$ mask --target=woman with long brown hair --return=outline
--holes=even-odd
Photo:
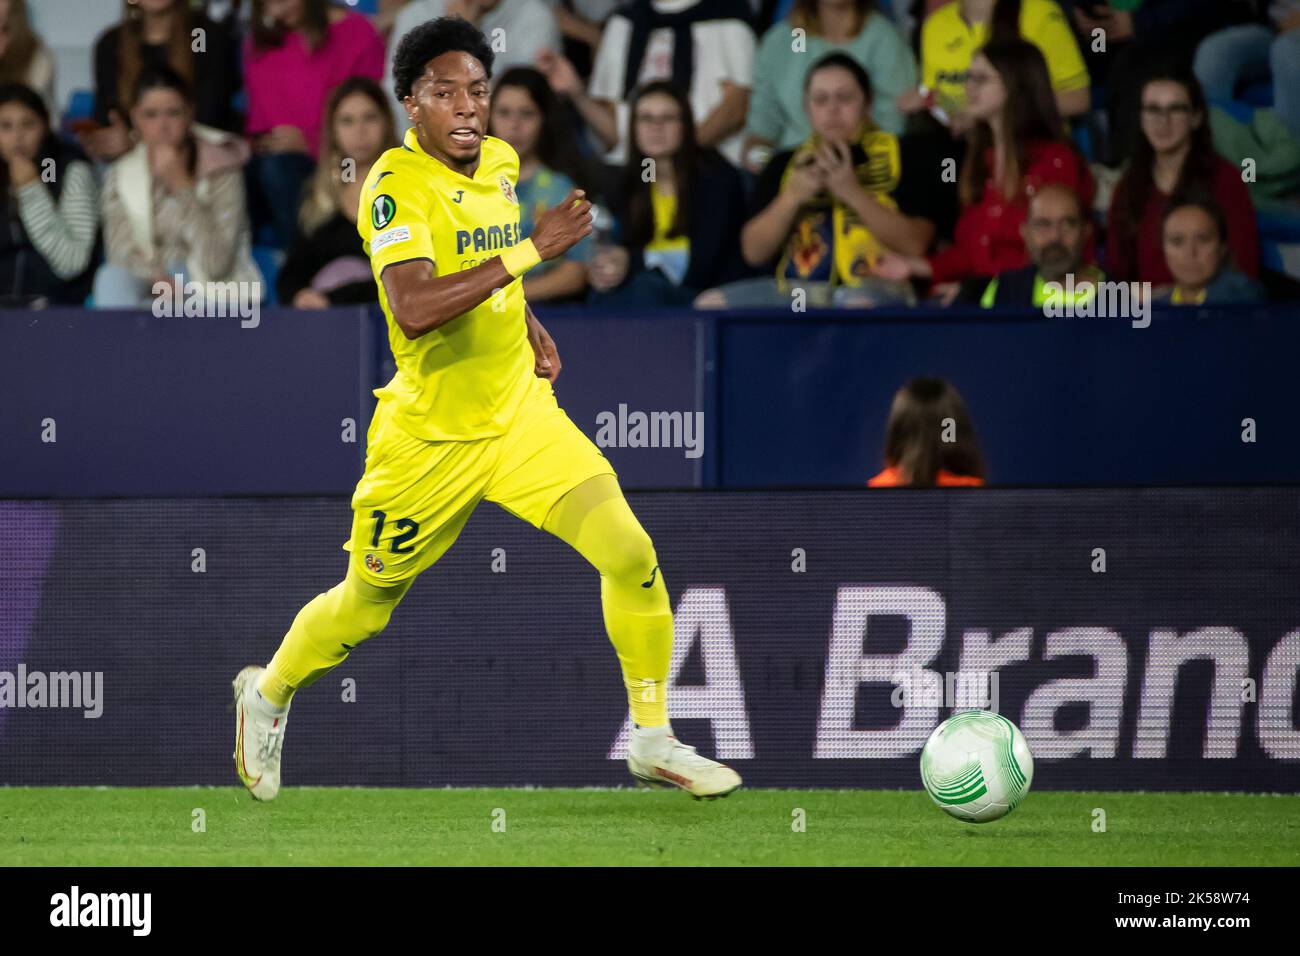
[[[1163,251],[1161,224],[1169,204],[1186,199],[1213,200],[1227,217],[1228,245],[1238,267],[1251,279],[1259,275],[1259,246],[1254,206],[1239,169],[1215,153],[1206,102],[1198,81],[1186,67],[1158,70],[1143,83],[1139,96],[1141,133],[1112,198],[1108,226],[1106,266],[1109,277],[1117,281],[1144,281],[1159,286],[1174,281]]]
[[[877,9],[876,0],[796,0],[789,16],[771,27],[763,36],[758,47],[746,127],[745,166],[758,173],[772,153],[796,148],[812,134],[804,104],[804,81],[809,68],[831,52],[844,52],[863,67],[870,77],[874,88],[872,118],[878,127],[896,135],[903,131],[904,118],[894,104],[902,92],[917,85],[917,61],[893,22]],[[802,45],[796,50],[792,41],[795,30],[804,30]]]
[[[373,80],[354,76],[336,87],[327,103],[321,160],[307,186],[299,217],[299,234],[286,259],[278,279],[277,290],[281,304],[310,309],[345,304],[378,302],[378,290],[358,236],[357,223],[362,187],[375,161],[387,150],[399,146],[394,117],[383,91]]]
[[[165,67],[179,75],[193,92],[194,121],[206,127],[237,132],[241,125],[232,103],[240,84],[234,41],[225,25],[211,20],[202,12],[192,11],[187,0],[122,0],[122,20],[99,37],[94,48],[95,118],[100,127],[82,136],[82,145],[96,159],[105,162],[118,158],[132,147],[126,105],[131,100],[138,79],[146,69]]]
[[[699,146],[690,103],[683,89],[671,81],[654,81],[640,86],[631,98],[628,140],[630,147],[619,190],[612,203],[619,225],[619,244],[596,251],[590,264],[591,303],[609,307],[627,304],[664,307],[689,305],[700,291],[739,277],[744,268],[739,257],[739,236],[744,214],[744,194],[740,174],[714,150]]]
[[[965,80],[977,51],[987,43],[1020,38],[1035,45],[1045,57],[1058,112],[1067,118],[1085,113],[1090,105],[1090,79],[1072,29],[1056,0],[957,0],[943,5],[926,16],[920,31],[921,87],[906,92],[899,98],[898,107],[908,114],[928,109],[957,135],[968,129],[972,121],[966,110]]]
[[[56,115],[54,100],[55,63],[50,51],[31,27],[25,0],[0,0],[0,85],[22,83],[41,95],[52,118]]]
[[[953,245],[927,258],[886,253],[877,263],[877,274],[900,282],[911,277],[928,279],[938,286],[973,277],[988,277],[1029,264],[1021,229],[1027,215],[1029,197],[1044,183],[1059,182],[1074,191],[1083,210],[1090,209],[1096,185],[1087,165],[1066,137],[1041,52],[1032,44],[1018,38],[990,41],[973,59],[966,85],[967,107],[974,123],[967,138],[967,155],[958,184],[963,209],[955,229]]]
[[[884,453],[886,468],[867,482],[872,487],[982,486],[984,482],[984,463],[968,409],[960,394],[952,384],[941,378],[915,378],[898,390],[893,401],[887,426]]]

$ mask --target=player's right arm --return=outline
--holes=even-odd
[[[433,264],[428,258],[410,259],[383,267],[381,277],[393,319],[408,339],[414,339],[470,311],[523,274],[534,262],[512,274],[500,255],[477,266],[455,273],[439,276],[434,274]],[[522,244],[534,246],[539,261],[557,258],[591,232],[591,205],[582,190],[575,189],[559,204],[539,215],[531,236]]]

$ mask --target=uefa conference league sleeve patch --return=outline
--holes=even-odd
[[[375,197],[371,207],[371,217],[372,227],[377,230],[381,230],[394,220],[397,210],[396,202],[391,196],[385,193]]]
[[[375,231],[370,241],[370,249],[372,254],[394,244],[411,241],[410,227],[402,226],[384,230],[396,218],[397,206],[395,201],[389,194],[381,194],[374,199],[371,206],[371,224]]]

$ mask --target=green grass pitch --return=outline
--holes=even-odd
[[[1169,793],[1034,792],[1007,819],[975,826],[947,818],[921,791],[741,790],[723,801],[695,801],[681,792],[577,789],[369,789],[288,787],[273,804],[257,804],[238,788],[0,788],[0,864],[11,865],[947,865],[1273,865],[1300,866],[1300,796]],[[1093,831],[1096,809],[1105,812],[1105,832]],[[795,831],[800,809],[806,830]]]

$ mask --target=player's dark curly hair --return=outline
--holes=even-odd
[[[424,72],[428,63],[444,53],[454,51],[469,53],[480,61],[488,77],[492,75],[494,52],[483,34],[469,22],[458,17],[441,17],[426,22],[412,29],[401,40],[393,58],[394,92],[399,102],[411,94],[413,85]]]

